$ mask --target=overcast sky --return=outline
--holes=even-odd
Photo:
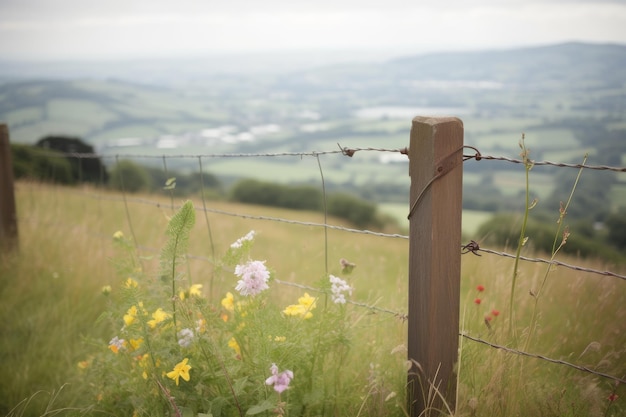
[[[481,49],[548,44],[566,41],[626,43],[626,1],[588,0],[384,0],[317,0],[304,2],[295,0],[175,0],[0,0],[0,59],[94,59],[177,56],[192,56],[215,52],[243,52],[366,49],[419,53],[427,51]]]

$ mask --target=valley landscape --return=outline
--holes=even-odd
[[[110,167],[116,155],[161,167],[160,155],[208,155],[232,153],[280,153],[336,150],[340,147],[398,149],[407,146],[412,117],[420,115],[452,115],[463,119],[466,145],[474,146],[484,154],[517,158],[522,134],[534,160],[580,163],[588,153],[587,164],[621,166],[626,162],[626,46],[570,43],[551,46],[478,52],[436,53],[391,59],[381,62],[346,62],[310,68],[271,69],[267,62],[260,72],[253,72],[255,57],[235,61],[187,60],[177,64],[166,61],[95,63],[73,66],[60,64],[35,67],[22,63],[3,63],[0,72],[0,120],[8,124],[13,143],[32,143],[49,134],[77,136],[94,146]],[[408,197],[407,159],[388,154],[360,154],[351,160],[338,155],[323,167],[328,187],[352,192],[376,203],[402,221]],[[300,184],[320,184],[319,170],[313,158],[294,159],[262,158],[212,158],[205,168],[229,184],[241,177]],[[477,212],[508,210],[506,200],[523,192],[524,186],[511,165],[471,161],[465,165],[465,209]],[[554,169],[538,167],[533,171],[534,189],[541,200],[552,195],[557,187]],[[626,204],[626,185],[622,177],[615,177],[607,190],[611,211]],[[197,170],[197,163],[189,158],[168,158],[168,169]]]

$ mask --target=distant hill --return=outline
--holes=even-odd
[[[488,80],[518,84],[525,83],[531,84],[573,80],[585,82],[591,79],[602,79],[605,86],[623,81],[626,74],[626,45],[571,42],[547,46],[463,52],[438,52],[413,55],[382,61],[371,54],[346,53],[342,58],[338,52],[333,54],[321,52],[307,60],[304,53],[285,56],[276,53],[245,55],[219,55],[175,60],[155,59],[116,61],[74,61],[44,62],[8,61],[0,60],[0,83],[30,80],[116,79],[143,84],[149,83],[162,85],[229,75],[245,76],[276,75],[288,79],[314,73],[327,79],[360,79],[376,77],[448,80]]]
[[[496,51],[444,53],[409,57],[394,60],[386,64],[385,68],[393,71],[394,77],[409,77],[417,79],[486,80],[516,85],[520,87],[540,88],[557,85],[568,85],[572,88],[601,88],[623,87],[626,76],[626,45],[605,44],[601,45],[578,43],[566,43],[557,45]]]
[[[444,81],[477,81],[501,83],[511,87],[534,89],[555,88],[587,89],[594,88],[622,88],[626,79],[626,45],[610,44],[592,44],[572,42],[554,45],[511,49],[464,52],[446,52],[422,54],[393,59],[383,63],[366,66],[360,65],[341,65],[301,72],[296,75],[329,80],[349,86],[354,80],[363,81],[367,79],[394,82],[410,80],[419,81],[433,80]]]

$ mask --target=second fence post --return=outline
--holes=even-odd
[[[12,160],[8,126],[5,124],[0,124],[0,251],[17,249],[18,245],[18,233],[16,207],[14,191],[14,181]]]
[[[456,368],[458,357],[460,286],[463,147],[463,122],[456,117],[415,117],[412,122],[409,153],[409,174],[411,178],[410,199],[409,279],[408,348],[408,358],[412,364],[408,377],[408,394],[411,416],[434,416],[448,409],[454,410],[456,406]]]

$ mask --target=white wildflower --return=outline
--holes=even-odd
[[[337,304],[345,304],[346,302],[345,294],[352,295],[352,287],[345,281],[335,276],[330,275],[329,279],[331,283],[331,287],[332,297],[333,302]]]

